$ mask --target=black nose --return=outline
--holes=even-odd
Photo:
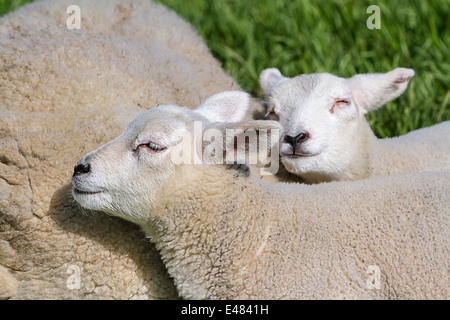
[[[79,163],[81,164],[77,164],[74,168],[74,174],[72,175],[76,175],[89,173],[90,169],[90,165],[88,164]]]
[[[295,136],[295,137],[288,135],[285,136],[284,140],[288,143],[292,145],[294,147],[298,144],[308,139],[309,137],[309,133],[307,132],[301,132],[301,133]]]

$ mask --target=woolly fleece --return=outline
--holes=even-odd
[[[80,172],[72,178],[75,198],[84,207],[98,209],[137,223],[156,245],[181,297],[199,299],[353,299],[448,299],[450,173],[423,173],[387,176],[348,182],[334,182],[314,185],[281,183],[275,184],[264,184],[247,166],[174,164],[171,157],[177,150],[181,137],[194,134],[193,121],[199,121],[199,113],[188,109],[171,106],[161,106],[140,114],[118,138],[81,158],[79,164],[90,165],[89,171]],[[270,123],[279,128],[277,122],[261,121],[247,121],[244,127],[257,129]],[[147,145],[148,140],[164,145],[164,151],[153,152]],[[211,126],[225,133],[228,126],[204,121],[204,127]],[[374,270],[378,270],[377,280],[372,279]],[[204,108],[198,110],[213,110],[212,106]]]
[[[89,150],[95,149],[120,133],[134,116],[147,107],[165,103],[173,103],[193,107],[212,94],[220,91],[239,88],[233,80],[226,75],[191,26],[165,7],[146,1],[38,1],[0,18],[0,291],[0,299],[134,299],[177,298],[177,293],[153,245],[146,241],[137,227],[120,219],[104,215],[83,214],[71,196],[69,181],[76,161]],[[66,26],[68,5],[78,5],[81,10],[81,30],[69,30]],[[67,285],[73,275],[74,265],[80,269],[80,289],[70,290]]]

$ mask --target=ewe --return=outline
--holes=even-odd
[[[180,296],[184,298],[234,299],[335,298],[448,298],[448,269],[450,185],[450,174],[426,173],[375,178],[368,180],[313,185],[295,184],[264,184],[246,165],[202,164],[175,164],[173,159],[183,141],[195,141],[200,148],[193,155],[202,154],[209,147],[193,139],[196,121],[200,120],[205,131],[240,127],[248,131],[259,130],[260,126],[278,128],[277,122],[255,121],[235,124],[224,121],[237,121],[248,107],[248,97],[245,93],[225,92],[208,99],[196,110],[167,105],[150,109],[138,115],[118,138],[83,157],[77,164],[72,178],[74,198],[85,208],[104,211],[138,224],[157,247],[169,273],[173,277]]]
[[[403,93],[414,73],[412,69],[399,68],[384,74],[361,74],[345,79],[326,73],[301,75],[290,79],[283,76],[278,69],[272,68],[263,71],[260,76],[260,84],[270,104],[267,117],[273,120],[279,120],[283,127],[285,134],[281,141],[281,159],[287,171],[299,175],[307,182],[314,183],[335,180],[352,180],[383,175],[424,171],[450,171],[450,122],[414,131],[400,137],[384,139],[377,139],[371,130],[363,114],[379,107]]]
[[[190,25],[166,7],[149,1],[117,0],[100,1],[84,0],[47,0],[36,1],[0,18],[0,295],[0,299],[168,299],[177,297],[177,292],[154,246],[144,241],[138,241],[142,236],[137,227],[120,219],[93,215],[84,216],[71,196],[70,180],[74,160],[116,137],[143,108],[147,104],[175,103],[195,107],[203,100],[215,93],[231,89],[238,89],[238,85],[226,74]],[[67,8],[74,4],[80,6],[82,21],[80,30],[66,28]],[[80,288],[67,285],[81,273]]]

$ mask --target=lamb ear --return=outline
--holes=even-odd
[[[226,91],[213,95],[206,100],[195,110],[212,122],[239,122],[244,118],[250,105],[250,95],[244,92],[236,91]]]
[[[285,77],[281,74],[281,72],[276,68],[270,68],[262,71],[259,78],[260,85],[262,89],[265,96],[268,97],[271,93],[274,88],[283,81],[289,79]]]
[[[351,90],[353,98],[356,104],[361,107],[364,113],[374,110],[383,105],[387,102],[401,95],[407,87],[409,81],[414,75],[414,70],[405,68],[397,68],[389,72],[382,74],[359,74],[347,79],[348,84]]]

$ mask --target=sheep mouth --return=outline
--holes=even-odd
[[[294,159],[299,158],[311,157],[316,155],[319,153],[293,153],[285,154],[287,153],[282,153],[283,156]]]
[[[103,190],[93,191],[87,190],[83,190],[76,188],[78,187],[73,187],[73,192],[76,194],[91,195],[98,194],[103,192]]]

